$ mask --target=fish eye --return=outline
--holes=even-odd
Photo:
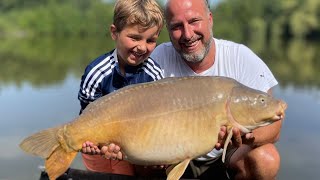
[[[264,97],[260,97],[259,99],[261,103],[265,103],[265,98]]]

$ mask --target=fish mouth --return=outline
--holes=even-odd
[[[271,124],[275,121],[273,120],[268,120],[254,125],[250,125],[245,126],[243,127],[247,128],[250,132],[258,127],[263,127]]]
[[[272,121],[278,121],[279,120],[284,119],[284,115],[282,114],[278,115],[276,115],[271,118]]]
[[[263,121],[264,122],[257,123],[256,125],[252,125],[244,126],[246,128],[250,130],[251,131],[256,128],[259,127],[263,127],[271,124],[277,121],[285,119],[284,118],[284,113],[282,112],[278,112],[280,113],[275,113],[277,114],[272,117],[268,119]]]
[[[283,101],[281,100],[279,101],[280,109],[272,118],[269,118],[274,121],[283,120],[285,116],[284,110],[285,111],[287,108],[287,104]]]
[[[280,106],[282,107],[283,111],[286,110],[288,105],[286,104],[288,103],[283,102],[285,101],[280,100]]]
[[[267,120],[262,122],[263,123],[258,124],[257,126],[261,127],[269,125],[273,123],[274,122],[281,120],[283,120],[285,116],[284,112],[287,106],[286,103],[285,103],[281,101],[280,104],[281,108],[280,109],[276,114],[275,112],[275,115]]]

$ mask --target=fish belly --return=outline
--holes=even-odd
[[[199,110],[176,112],[171,115],[164,115],[157,117],[151,117],[151,119],[141,119],[136,122],[131,121],[130,125],[122,126],[121,129],[126,133],[122,133],[116,141],[121,145],[122,149],[127,156],[129,161],[133,162],[135,164],[147,165],[166,164],[171,164],[179,162],[188,158],[194,158],[207,153],[213,149],[215,144],[217,141],[221,123],[218,119],[219,115],[215,116],[207,113],[202,109],[197,109]]]

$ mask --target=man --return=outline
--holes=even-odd
[[[150,56],[163,68],[165,77],[174,76],[228,76],[250,87],[271,93],[271,88],[277,84],[277,82],[270,71],[260,58],[255,55],[252,51],[243,45],[238,44],[228,41],[220,40],[213,38],[212,28],[213,26],[213,18],[206,0],[168,0],[165,7],[165,17],[171,42],[159,45]],[[274,144],[278,139],[282,122],[278,121],[272,125],[256,129],[252,133],[246,134],[242,140],[241,135],[238,129],[234,131],[233,141],[234,145],[227,153],[227,160],[225,165],[234,172],[234,179],[275,179],[280,165],[280,156]],[[214,164],[222,161],[214,161],[220,153],[214,150],[205,156],[193,161],[194,166],[191,168],[195,177],[202,178],[215,176],[215,174],[210,174],[210,167]],[[217,150],[223,146],[223,140],[226,136],[226,127],[221,128],[219,143],[216,146]],[[205,163],[197,163],[201,161]]]
[[[167,0],[165,7],[165,17],[171,42],[159,45],[150,56],[163,68],[165,77],[174,76],[225,76],[233,78],[247,86],[267,92],[271,94],[271,88],[278,83],[268,68],[258,56],[245,46],[228,41],[215,39],[212,32],[213,22],[213,18],[206,0]],[[220,160],[221,151],[214,150],[204,156],[192,161],[190,166],[183,177],[188,178],[210,179],[219,176],[216,171],[216,167],[221,167],[226,168],[229,175],[236,179],[275,179],[280,166],[280,156],[274,144],[278,139],[282,122],[279,121],[268,126],[259,128],[248,134],[242,135],[238,129],[233,129],[233,143],[228,149],[226,157],[226,162],[224,165]],[[227,136],[226,127],[222,127],[216,149],[220,149],[223,145],[224,140]],[[112,145],[112,148],[105,146],[102,150],[109,157],[117,157],[117,153],[112,153],[115,146],[118,153],[119,147]],[[224,172],[222,174],[227,178]]]

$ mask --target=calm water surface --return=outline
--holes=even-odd
[[[77,97],[78,88],[81,74],[86,63],[92,58],[100,54],[93,51],[92,55],[86,55],[86,61],[77,67],[76,73],[73,68],[68,68],[61,73],[64,66],[57,66],[53,65],[44,70],[39,68],[41,64],[35,63],[21,65],[20,57],[8,58],[6,53],[0,51],[0,56],[8,59],[5,64],[13,63],[17,64],[15,68],[31,66],[28,74],[36,74],[41,70],[40,79],[25,75],[21,76],[15,72],[17,79],[11,78],[14,74],[10,75],[11,71],[22,72],[18,70],[12,69],[6,73],[3,72],[8,68],[1,67],[0,78],[0,112],[1,116],[0,127],[0,143],[2,146],[0,156],[0,180],[11,180],[38,179],[40,172],[38,166],[43,166],[43,160],[37,157],[31,156],[24,153],[19,149],[18,145],[24,137],[40,130],[60,124],[71,120],[78,114],[80,106]],[[320,135],[320,90],[317,83],[304,85],[297,84],[281,78],[281,82],[287,82],[286,85],[281,84],[274,89],[274,95],[285,100],[288,104],[287,114],[282,130],[282,134],[280,140],[277,144],[282,158],[281,164],[281,168],[278,179],[315,179],[319,179],[320,175],[320,164],[318,156],[320,152],[320,144],[318,138]],[[74,162],[72,166],[76,168],[84,168],[79,157]],[[75,55],[72,59],[73,62],[79,62],[79,58]],[[28,55],[25,55],[26,61],[30,61]],[[282,76],[281,72],[276,73],[276,75]],[[70,67],[74,67],[75,63],[71,63]],[[54,57],[50,62],[55,61]],[[57,69],[51,72],[50,69]],[[102,48],[99,52],[103,53]],[[82,52],[81,49],[76,52]],[[271,68],[273,71],[277,68]]]

